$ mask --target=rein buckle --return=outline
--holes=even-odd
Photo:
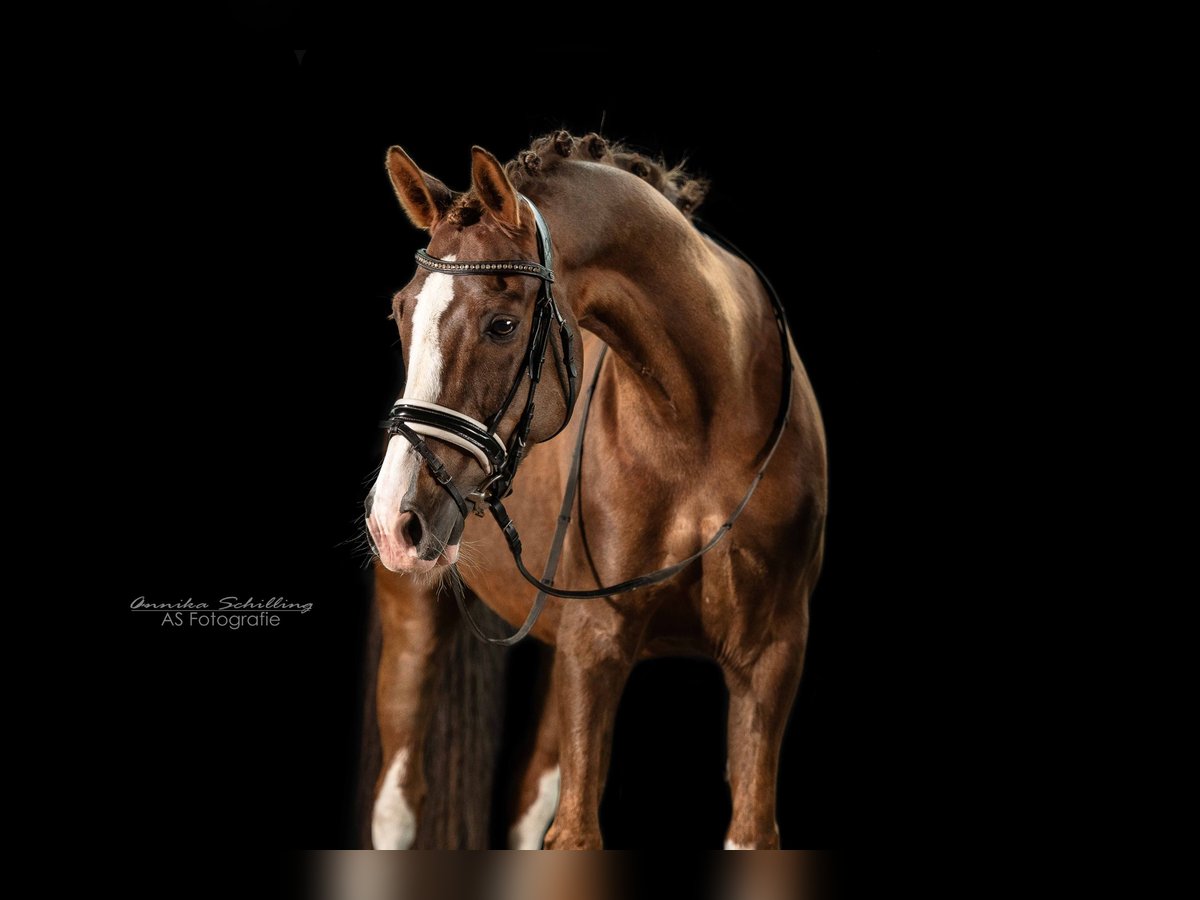
[[[474,514],[479,517],[484,517],[490,505],[488,495],[493,485],[502,478],[503,473],[497,472],[496,474],[482,482],[477,489],[466,495],[464,499],[472,503]]]

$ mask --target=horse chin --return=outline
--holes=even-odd
[[[440,556],[432,560],[421,559],[410,553],[403,552],[398,554],[387,550],[382,550],[377,554],[380,561],[388,570],[398,574],[421,574],[452,565],[457,561],[459,554],[459,544],[448,545]]]

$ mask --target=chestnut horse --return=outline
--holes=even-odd
[[[474,147],[470,190],[457,194],[420,169],[399,146],[389,149],[386,167],[401,205],[414,225],[428,232],[428,256],[440,261],[538,260],[536,207],[544,217],[553,246],[555,298],[575,341],[578,372],[589,382],[602,344],[610,348],[599,369],[582,454],[578,495],[554,584],[560,588],[595,589],[677,562],[698,551],[731,515],[763,460],[781,399],[780,333],[768,294],[752,267],[699,232],[690,219],[706,185],[590,134],[582,139],[560,132],[541,138],[506,166],[480,147]],[[633,664],[649,657],[696,654],[717,661],[729,691],[727,776],[733,799],[726,848],[777,848],[776,784],[781,742],[801,674],[808,627],[808,603],[820,570],[826,509],[826,452],[822,421],[807,376],[787,338],[792,365],[792,401],[780,444],[743,516],[714,550],[666,582],[587,602],[552,597],[531,634],[555,649],[509,840],[518,848],[600,848],[599,811],[618,701]],[[457,615],[438,595],[441,578],[460,576],[468,592],[513,626],[524,621],[534,592],[515,568],[503,535],[489,520],[464,515],[404,437],[395,435],[367,503],[368,534],[377,554],[376,601],[383,634],[376,697],[382,759],[371,812],[371,839],[377,848],[411,847],[426,795],[425,738],[439,698],[434,686]],[[520,369],[540,282],[517,273],[453,275],[422,267],[392,301],[408,371],[402,399],[447,407],[482,421],[502,405]],[[530,569],[548,557],[584,403],[555,440],[568,411],[565,360],[552,358],[536,396],[526,457],[506,505],[520,528]],[[429,440],[464,495],[485,481],[479,456],[435,437]],[[508,443],[522,407],[525,383],[495,432]]]

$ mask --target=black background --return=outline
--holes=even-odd
[[[405,55],[310,49],[300,64],[292,50],[246,46],[107,59],[105,114],[95,119],[112,164],[95,167],[91,203],[138,224],[104,236],[136,247],[139,267],[110,263],[106,292],[89,297],[81,316],[102,319],[112,336],[84,386],[109,396],[107,442],[117,461],[105,468],[96,534],[108,551],[102,572],[104,662],[86,690],[104,706],[105,799],[178,841],[203,842],[217,826],[223,844],[350,847],[369,576],[355,546],[362,499],[382,445],[376,423],[399,388],[395,327],[386,320],[390,295],[413,275],[412,251],[423,242],[401,213],[383,169],[384,150],[394,142],[454,189],[467,187],[471,144],[481,144],[506,160],[548,129],[602,130],[713,179],[701,214],[768,271],[789,307],[793,336],[816,389],[829,436],[831,486],[826,565],[813,602],[811,640],[803,683],[785,744],[779,791],[779,820],[785,847],[828,846],[901,815],[894,797],[921,789],[904,770],[922,736],[900,668],[918,662],[897,644],[894,628],[913,620],[938,571],[917,570],[899,535],[925,512],[909,461],[921,447],[920,414],[904,396],[925,360],[901,335],[921,330],[910,298],[921,290],[894,238],[914,226],[903,130],[885,86],[859,93],[848,73],[815,72],[793,91],[773,73],[679,61],[643,62],[634,74],[565,51],[545,70],[518,52],[501,67],[450,51],[435,63]],[[636,669],[623,701],[602,821],[609,846],[720,846],[729,812],[724,766],[723,688],[717,668],[694,662],[654,661]],[[129,600],[211,599],[233,594],[313,602],[314,612],[265,631],[171,630],[155,614],[129,612]],[[513,677],[528,677],[530,649],[520,648]]]

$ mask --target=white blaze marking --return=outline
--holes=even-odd
[[[407,380],[403,398],[432,402],[436,402],[440,392],[443,364],[443,359],[439,336],[440,319],[454,297],[454,276],[430,271],[416,299],[412,320],[412,333]],[[447,261],[455,261],[456,256],[452,254],[442,257]]]
[[[399,435],[395,435],[390,438],[380,472],[375,485],[375,493],[372,505],[372,517],[386,529],[390,530],[401,513],[400,505],[418,471],[418,465],[416,455],[410,452],[411,446],[406,439]]]
[[[440,319],[454,297],[453,276],[430,271],[416,298],[412,318],[412,334],[405,391],[401,399],[413,399],[435,403],[440,392],[443,364],[439,330]],[[389,529],[400,513],[400,504],[413,482],[420,464],[408,441],[396,434],[389,441],[384,461],[375,485],[374,513],[376,520]],[[442,258],[454,262],[456,255],[450,254]]]
[[[411,846],[415,837],[416,821],[415,814],[406,802],[401,789],[401,781],[405,773],[408,757],[408,749],[402,749],[395,756],[385,776],[384,782],[375,803],[372,821],[372,842],[375,849],[404,850]]]
[[[534,850],[541,849],[544,837],[554,817],[558,805],[560,786],[560,768],[556,766],[542,774],[539,779],[537,796],[518,823],[511,828],[509,834],[509,844],[512,849],[521,850]]]

